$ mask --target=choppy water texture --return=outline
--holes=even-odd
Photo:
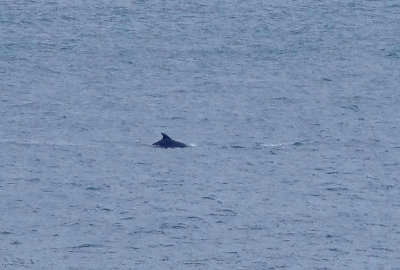
[[[0,269],[380,269],[400,269],[400,193],[399,180],[400,144],[399,140],[400,68],[400,6],[397,1],[117,1],[0,1]],[[150,146],[161,137],[160,131],[195,147],[165,150]]]

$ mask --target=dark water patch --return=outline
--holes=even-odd
[[[381,223],[382,224],[375,223],[366,223],[367,226],[381,227],[386,228],[384,227],[389,227],[385,224],[383,224]]]
[[[394,51],[392,52],[390,52],[385,55],[388,57],[398,59],[400,58],[400,52]]]
[[[169,119],[174,120],[185,120],[185,117],[177,116],[172,116],[174,117],[170,117]]]
[[[133,246],[126,246],[125,248],[129,250],[139,250],[140,248]]]
[[[197,220],[201,220],[203,219],[197,216],[189,216],[186,218],[190,219],[194,219],[193,220],[195,219]]]
[[[338,242],[343,243],[353,243],[353,240],[348,239],[343,236],[339,235],[327,234],[324,236],[328,239],[331,239],[331,242],[338,243]]]
[[[237,216],[237,213],[235,211],[228,209],[219,209],[218,208],[217,213],[211,214],[209,215],[222,216]]]
[[[337,171],[330,171],[325,174],[331,175],[334,174],[339,174],[339,172]]]
[[[273,101],[278,101],[279,103],[279,101],[284,103],[287,104],[295,104],[297,100],[293,98],[289,98],[285,96],[281,97],[273,98]]]
[[[308,193],[304,194],[305,196],[316,197],[321,197],[325,198],[327,196],[325,194],[311,193],[306,194]]]
[[[348,109],[352,111],[357,112],[359,111],[359,107],[356,105],[349,105],[347,106],[343,106],[340,108]]]
[[[362,201],[367,200],[361,196],[356,194],[353,194],[348,197],[352,200],[364,200]]]
[[[129,235],[146,234],[152,234],[150,235],[157,234],[164,234],[164,231],[160,230],[151,229],[147,229],[143,227],[137,227],[134,231],[129,233]]]
[[[245,147],[238,145],[234,145],[230,147],[233,149],[241,149],[245,148]]]
[[[132,220],[136,218],[131,216],[129,217],[122,218],[119,220],[126,220],[124,221],[128,220]]]
[[[6,231],[2,231],[4,232],[0,232],[1,235],[12,235],[13,233]]]
[[[206,262],[196,261],[190,261],[186,262],[183,262],[183,265],[194,266],[207,266],[207,263]]]
[[[111,212],[112,210],[112,209],[104,207],[99,207],[98,205],[97,209],[102,211]]]
[[[380,247],[374,246],[372,247],[371,248],[371,249],[376,250],[388,252],[394,252],[394,250],[392,249],[387,248],[383,247]]]
[[[161,223],[160,229],[185,229],[189,227],[187,224],[181,223],[174,224],[168,223],[163,223],[162,225]]]
[[[381,186],[382,188],[383,189],[387,191],[391,190],[396,186],[392,185],[383,185]]]
[[[398,162],[395,162],[391,163],[383,163],[383,166],[397,166],[400,164]]]
[[[350,190],[348,188],[340,187],[328,187],[330,188],[326,188],[325,190],[330,191],[346,191]]]
[[[235,251],[225,251],[224,253],[228,254],[235,255],[239,254],[239,252]]]
[[[86,190],[93,191],[97,191],[101,190],[101,188],[95,187],[89,186],[91,187],[87,187]]]
[[[25,179],[26,182],[36,183],[40,182],[40,179],[38,178],[28,178],[30,179]]]
[[[174,247],[176,245],[170,244],[161,244],[158,246],[166,248],[170,247]]]
[[[257,231],[266,230],[267,228],[263,226],[259,225],[251,225],[247,226],[244,226],[236,228],[239,230],[244,230]]]
[[[210,195],[208,196],[201,197],[204,199],[209,200],[216,200],[216,196],[214,195]]]
[[[95,244],[86,243],[78,246],[73,247],[73,249],[79,249],[94,248],[104,248],[104,246]]]

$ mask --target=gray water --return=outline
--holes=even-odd
[[[182,1],[31,1],[0,1],[0,269],[400,269],[400,144],[399,140],[400,66],[400,6],[397,1]],[[184,149],[161,149],[150,145],[161,138],[160,131],[192,146]]]

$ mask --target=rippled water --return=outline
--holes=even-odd
[[[166,1],[0,1],[0,269],[399,269],[400,253],[399,121],[400,87],[400,5],[395,1]],[[159,149],[150,145],[161,138],[160,131],[193,147],[182,149]]]

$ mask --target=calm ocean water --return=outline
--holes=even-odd
[[[0,1],[0,269],[325,269],[400,269],[400,154],[399,129],[400,113],[400,6],[397,1],[154,1]],[[182,149],[159,149],[150,145],[161,138],[160,131],[193,147]]]

